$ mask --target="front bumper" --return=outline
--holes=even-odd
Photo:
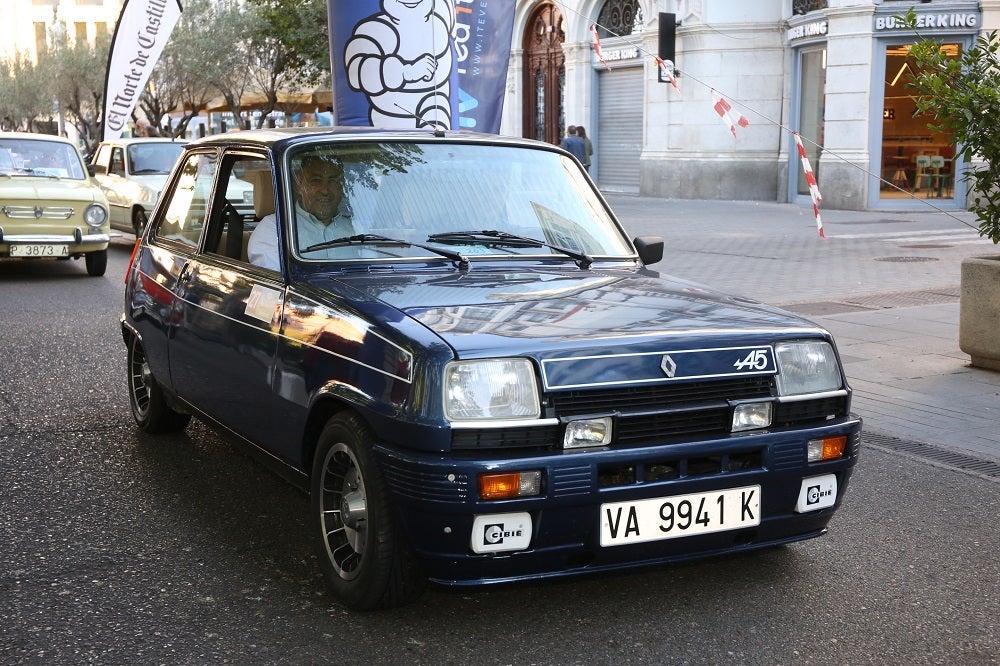
[[[76,227],[71,234],[5,234],[0,227],[0,256],[10,256],[10,245],[67,245],[69,255],[98,251],[106,249],[110,242],[110,235],[102,232],[94,233],[84,233],[80,227]]]
[[[683,444],[504,459],[461,459],[415,455],[388,447],[379,447],[381,465],[393,497],[400,527],[431,580],[448,585],[477,585],[582,574],[637,567],[738,552],[821,536],[842,500],[859,453],[861,420],[853,416],[817,427]],[[752,527],[642,543],[604,547],[600,546],[600,513],[602,504],[709,492],[759,484],[761,523]],[[531,538],[526,548],[507,552],[474,554],[471,545],[473,523],[477,515],[525,513],[530,516]],[[485,501],[478,499],[478,476],[483,472],[542,470],[543,484],[541,496],[514,500]],[[804,480],[827,475],[837,477],[837,496],[833,506],[804,513],[794,511]],[[806,444],[809,439],[847,435],[849,447],[842,458],[826,462],[806,463]],[[646,470],[677,463],[688,472],[665,480],[646,481]],[[712,461],[754,458],[759,452],[759,465],[743,469],[712,469]]]

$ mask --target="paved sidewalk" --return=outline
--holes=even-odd
[[[854,395],[853,409],[865,419],[865,432],[908,442],[917,442],[1000,462],[1000,372],[972,368],[958,345],[960,263],[964,257],[1000,253],[990,241],[979,238],[971,213],[822,211],[827,240],[819,239],[810,206],[754,202],[692,201],[611,195],[607,197],[631,235],[662,235],[666,241],[665,260],[654,268],[730,292],[738,293],[797,312],[830,330],[837,342]]]

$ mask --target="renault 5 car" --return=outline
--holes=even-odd
[[[186,146],[127,271],[122,327],[132,417],[145,433],[177,432],[196,417],[247,448],[311,496],[311,523],[326,583],[343,604],[360,610],[392,606],[414,599],[429,581],[448,586],[473,586],[607,572],[780,545],[823,535],[842,501],[859,454],[862,420],[851,412],[851,393],[831,333],[796,315],[658,272],[664,242],[658,237],[630,238],[580,164],[560,148],[533,141],[467,133],[336,128],[332,130],[256,130],[199,139]],[[227,194],[233,178],[252,184],[253,211],[240,211]]]

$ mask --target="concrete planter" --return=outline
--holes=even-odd
[[[971,365],[978,367],[1000,371],[1000,255],[964,258],[961,267],[960,324],[959,333],[959,345],[961,350],[971,356]]]

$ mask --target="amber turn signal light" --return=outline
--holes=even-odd
[[[533,471],[494,473],[480,474],[479,479],[480,498],[484,500],[495,500],[538,495],[540,488],[540,481],[541,475],[540,471]]]
[[[839,436],[813,440],[808,440],[808,462],[816,462],[830,460],[839,458],[843,456],[847,445],[847,437],[844,435]]]

